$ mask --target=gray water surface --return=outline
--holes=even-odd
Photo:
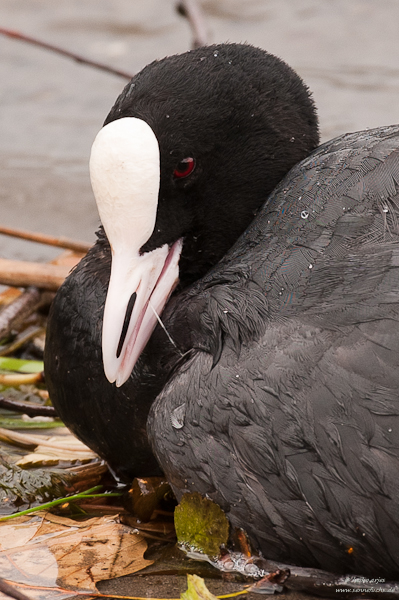
[[[1,224],[92,241],[99,221],[89,182],[87,163],[92,141],[125,81],[121,79],[12,39],[0,37],[0,170]],[[399,122],[399,2],[394,0],[253,0],[205,0],[203,6],[210,31],[210,42],[246,41],[279,55],[298,71],[312,90],[319,110],[323,141],[344,132]],[[0,10],[2,26],[17,30],[133,73],[154,59],[190,49],[191,33],[187,22],[177,14],[172,0],[9,0],[2,0]],[[59,250],[0,236],[0,257],[45,261],[58,254]]]

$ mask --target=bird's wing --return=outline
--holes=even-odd
[[[174,314],[186,316],[197,351],[174,374],[152,408],[148,429],[159,459],[177,493],[194,489],[211,497],[229,512],[231,523],[245,527],[266,556],[342,571],[352,564],[352,571],[391,574],[399,571],[399,243],[397,217],[399,213],[399,127],[383,135],[366,132],[368,144],[348,135],[323,147],[292,171],[288,186],[284,181],[268,206],[222,263],[181,301]]]

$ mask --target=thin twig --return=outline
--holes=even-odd
[[[51,441],[40,436],[36,435],[25,434],[15,431],[8,430],[0,427],[0,440],[23,448],[33,449],[39,446],[44,446],[61,450],[68,450],[68,452],[73,452],[84,453],[90,456],[97,456],[91,450],[82,443],[77,440],[74,442],[69,442],[62,444],[61,442]]]
[[[0,592],[1,592],[6,595],[15,599],[16,600],[31,600],[30,597],[18,590],[8,583],[2,578],[0,576]]]
[[[3,226],[0,226],[0,234],[6,235],[39,243],[53,246],[68,249],[77,252],[85,253],[91,248],[92,244],[63,237],[56,237],[45,234],[32,232],[24,230],[11,228]]]
[[[35,404],[26,402],[19,402],[11,400],[0,395],[0,408],[3,408],[17,412],[25,414],[31,417],[40,416],[57,417],[57,414],[53,406],[44,406],[39,404]]]
[[[119,600],[148,600],[148,596],[144,597],[129,596],[112,594],[110,593],[102,594],[98,592],[86,591],[81,590],[79,591],[74,591],[74,596],[78,597],[81,596],[93,598],[105,598],[103,599],[111,598]],[[35,590],[44,590],[48,594],[52,592],[71,595],[71,590],[62,588],[58,586],[56,587],[31,585],[18,582],[15,584],[20,587]],[[239,595],[248,594],[248,590],[242,590],[238,592],[217,596],[215,597],[221,599],[233,598]],[[20,597],[17,600],[32,600],[25,595],[24,598]],[[171,598],[168,600],[181,600],[181,598]],[[161,599],[153,598],[150,600],[165,600]],[[175,574],[179,574],[177,570]],[[169,570],[168,574],[172,572]]]
[[[90,504],[92,503],[82,504],[80,502],[79,507],[86,512],[98,512],[121,515],[122,514],[128,514],[127,510],[120,506],[116,506],[103,504]]]
[[[49,264],[36,263],[24,261],[17,261],[0,258],[0,284],[9,285],[16,287],[22,287],[35,286],[41,289],[45,289],[53,291],[57,290],[71,270],[69,266]]]
[[[1,311],[0,316],[0,339],[7,337],[17,322],[21,322],[35,310],[36,310],[40,303],[41,299],[40,291],[35,287],[30,286],[23,293]]]
[[[38,326],[33,325],[28,327],[18,334],[14,340],[5,346],[0,347],[0,358],[3,357],[9,356],[13,354],[29,342],[45,332],[45,328]],[[41,307],[43,303],[41,301],[40,305]],[[12,323],[12,327],[14,328],[14,323]],[[0,315],[1,318],[1,312]]]
[[[42,41],[14,30],[10,30],[5,28],[0,28],[0,34],[9,37],[20,40],[39,47],[52,51],[61,55],[72,59],[79,63],[91,66],[104,71],[124,78],[130,80],[133,75],[129,73],[125,72],[86,58],[82,56],[72,52]]]
[[[208,44],[207,28],[203,12],[200,6],[196,0],[180,0],[177,4],[177,11],[188,20],[192,30],[193,35],[192,48],[194,49]]]
[[[22,385],[35,384],[43,382],[43,373],[22,373],[4,374],[0,374],[0,385],[11,386],[18,386]]]

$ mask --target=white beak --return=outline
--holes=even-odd
[[[160,175],[160,160],[158,142],[150,126],[139,118],[127,117],[110,123],[99,132],[93,144],[90,161],[90,172],[92,185],[102,223],[111,246],[112,256],[111,275],[104,313],[102,343],[104,370],[109,381],[121,386],[129,377],[137,360],[148,341],[157,323],[157,319],[178,281],[178,266],[182,245],[181,239],[171,246],[165,245],[150,252],[140,254],[140,249],[150,237],[154,229],[157,211]]]

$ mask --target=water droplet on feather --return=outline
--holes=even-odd
[[[172,426],[176,429],[181,429],[184,425],[185,412],[186,408],[186,404],[184,403],[173,410],[170,417]]]

